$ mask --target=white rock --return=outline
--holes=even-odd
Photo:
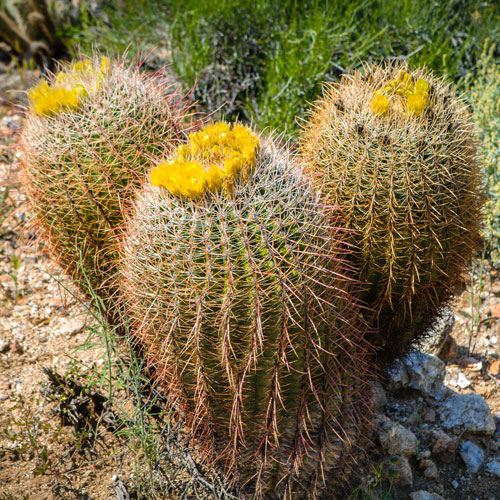
[[[470,386],[472,384],[471,383],[462,371],[458,371],[456,375],[456,377],[454,377],[449,381],[450,385],[464,389]]]
[[[85,321],[79,318],[75,318],[68,320],[63,320],[63,321],[59,330],[59,334],[64,336],[70,337],[77,334],[81,332],[85,326]]]
[[[384,451],[391,455],[410,456],[415,455],[418,450],[418,441],[415,435],[408,429],[397,423],[394,423],[387,432],[380,435],[380,440]]]
[[[434,493],[430,493],[424,490],[419,490],[419,491],[411,493],[410,495],[410,499],[413,500],[444,500],[444,498],[439,495]]]
[[[485,467],[486,471],[487,471],[492,474],[498,476],[500,479],[500,461],[491,461],[493,462],[489,462]]]
[[[447,430],[451,430],[459,432],[465,431],[474,433],[491,434],[494,432],[496,427],[488,404],[479,394],[464,394],[452,393],[440,406],[440,416],[442,423],[442,427]]]
[[[434,397],[440,397],[443,387],[443,382],[445,375],[445,363],[435,356],[418,351],[410,353],[398,363],[397,367],[389,371],[389,389],[393,390],[407,388],[418,390],[424,394]]]
[[[460,452],[462,459],[466,465],[468,470],[473,473],[477,473],[483,462],[484,458],[484,453],[482,449],[470,441],[466,441],[461,445]]]

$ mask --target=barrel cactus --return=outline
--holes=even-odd
[[[108,317],[111,321],[116,315],[117,282],[113,279],[116,269],[115,235],[123,220],[123,213],[133,200],[133,192],[143,181],[150,157],[165,153],[174,148],[183,135],[183,102],[179,97],[175,85],[142,75],[138,65],[125,66],[123,62],[97,57],[65,65],[60,72],[41,82],[28,92],[29,108],[21,145],[21,179],[34,214],[34,221],[52,253],[76,280],[93,289],[104,305]]]
[[[135,339],[143,347],[158,383],[183,412],[189,428],[211,464],[217,464],[230,477],[245,485],[245,493],[253,498],[309,498],[320,497],[326,482],[338,486],[338,479],[334,477],[343,461],[349,461],[364,424],[369,349],[364,340],[359,305],[347,293],[353,284],[346,279],[344,233],[336,229],[337,213],[324,207],[296,168],[286,149],[242,126],[217,123],[191,134],[189,143],[178,148],[177,153],[151,171],[151,180],[137,196],[135,208],[126,225],[120,259],[122,279],[128,310],[136,324]]]
[[[475,252],[481,244],[479,236],[483,198],[480,168],[476,159],[476,146],[471,121],[464,101],[456,95],[451,86],[424,69],[409,70],[405,65],[390,64],[365,68],[326,88],[324,97],[316,104],[304,129],[299,146],[308,172],[331,204],[342,206],[347,228],[353,231],[352,241],[360,250],[349,255],[358,271],[360,280],[368,284],[363,297],[373,310],[368,319],[377,335],[371,339],[379,348],[379,361],[385,364],[403,353],[421,337],[432,320],[461,282]]]

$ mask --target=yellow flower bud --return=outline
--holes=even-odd
[[[407,99],[407,103],[408,111],[415,116],[420,115],[426,108],[428,104],[428,100],[425,96],[418,94],[409,95]]]
[[[427,93],[429,89],[429,83],[422,79],[418,79],[415,84],[415,92],[418,93],[422,93],[426,92]]]
[[[387,97],[383,95],[379,94],[381,95],[374,95],[376,96],[372,99],[371,106],[372,112],[374,115],[378,115],[380,116],[386,113],[388,109],[389,105],[389,101]]]

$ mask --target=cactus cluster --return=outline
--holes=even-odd
[[[453,293],[481,243],[479,238],[482,202],[482,182],[471,121],[465,103],[455,95],[449,84],[424,70],[409,71],[405,65],[380,65],[359,71],[326,88],[325,96],[317,103],[303,132],[300,146],[307,170],[320,190],[332,203],[343,207],[346,227],[354,232],[351,240],[358,248],[358,252],[350,254],[361,280],[368,283],[363,299],[374,309],[369,319],[376,334],[372,341],[380,348],[379,359],[383,362],[393,360],[421,336],[441,306]]]
[[[117,255],[115,244],[116,231],[123,221],[124,215],[133,198],[134,190],[142,183],[149,169],[150,158],[168,153],[183,136],[184,105],[172,83],[161,83],[140,73],[136,65],[126,66],[120,62],[97,57],[64,66],[60,72],[41,82],[29,92],[30,106],[21,143],[21,178],[34,215],[34,221],[54,255],[78,282],[91,286],[102,300],[110,319],[114,319],[118,286],[115,276]]]
[[[98,57],[70,64],[29,92],[30,106],[22,141],[22,180],[39,228],[53,253],[80,283],[88,281],[103,302],[110,321],[117,321],[117,297],[123,295],[133,341],[143,350],[156,383],[165,393],[208,465],[220,468],[249,498],[284,499],[338,498],[356,451],[364,446],[369,416],[369,383],[378,367],[406,351],[420,336],[455,289],[480,242],[480,218],[483,201],[482,184],[471,123],[466,107],[445,82],[424,70],[409,71],[403,64],[368,67],[329,87],[316,106],[300,140],[300,162],[279,141],[238,124],[214,123],[187,135],[184,102],[172,86],[141,75],[136,68]]]
[[[338,229],[338,213],[320,202],[285,149],[270,138],[260,138],[235,126],[243,141],[258,146],[245,176],[234,177],[231,189],[206,190],[202,196],[192,196],[147,184],[138,195],[133,215],[125,227],[120,270],[129,313],[135,321],[134,339],[143,346],[149,363],[155,370],[157,381],[183,411],[190,427],[211,461],[223,467],[228,475],[246,485],[245,490],[254,498],[317,498],[328,482],[338,487],[338,472],[354,452],[355,445],[365,424],[369,365],[359,304],[349,295],[350,283],[346,275],[344,232]],[[213,127],[199,133],[207,137],[205,151],[209,152]],[[225,171],[224,154],[213,167]],[[227,125],[217,125],[226,134]]]

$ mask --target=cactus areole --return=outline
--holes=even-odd
[[[323,98],[315,105],[302,136],[300,146],[307,172],[328,200],[343,209],[347,228],[353,231],[352,241],[359,250],[350,255],[362,281],[368,283],[364,298],[373,311],[368,317],[377,334],[371,340],[379,346],[378,358],[382,362],[389,362],[407,350],[425,331],[443,304],[461,283],[463,272],[470,266],[471,258],[481,245],[479,234],[483,199],[481,178],[472,126],[465,102],[457,97],[449,85],[426,70],[409,71],[405,65],[372,66],[343,78],[341,82],[327,87]]]
[[[345,278],[343,232],[336,228],[337,214],[324,208],[297,169],[285,149],[243,127],[219,124],[206,128],[152,172],[151,179],[158,187],[147,185],[138,196],[133,215],[127,222],[120,265],[129,308],[137,328],[136,335],[156,373],[157,381],[184,412],[191,431],[202,444],[206,457],[244,485],[251,498],[301,498],[307,491],[311,498],[320,497],[328,482],[338,487],[338,472],[352,455],[364,424],[368,368],[359,307],[348,293],[350,282]],[[190,162],[188,184],[183,174],[178,178],[178,162]],[[199,140],[206,144],[198,152]],[[204,188],[196,187],[199,179]]]

